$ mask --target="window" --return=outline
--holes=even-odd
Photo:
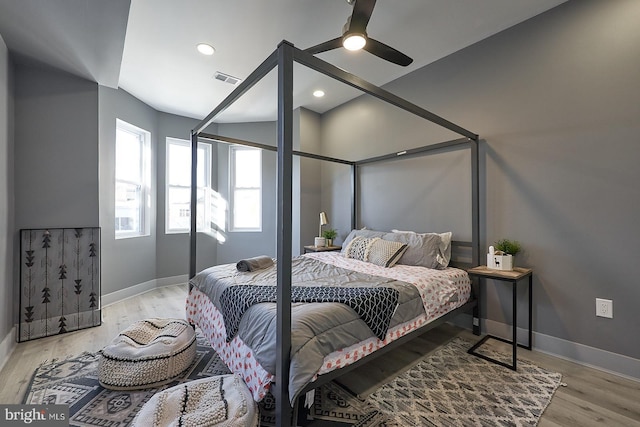
[[[236,146],[230,146],[230,176],[231,218],[231,231],[261,231],[261,151],[255,148]]]
[[[122,238],[149,235],[149,223],[148,216],[150,208],[149,179],[150,152],[149,147],[150,133],[116,118],[115,177],[115,238]]]
[[[181,233],[190,231],[191,192],[191,141],[172,138],[167,138],[166,149],[166,181],[167,185],[166,198],[166,220],[165,227],[166,233]],[[220,228],[220,222],[217,218],[222,201],[217,193],[211,189],[211,145],[199,143],[197,153],[198,158],[197,173],[197,231],[209,231]]]

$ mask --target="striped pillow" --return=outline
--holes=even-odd
[[[356,237],[350,241],[345,249],[344,253],[346,257],[372,263],[387,268],[392,267],[400,259],[407,249],[407,245],[403,243],[385,240],[377,237],[373,238]]]
[[[400,259],[407,249],[407,245],[400,242],[389,241],[378,238],[377,237],[369,250],[367,261],[380,266],[388,268],[394,266],[399,259]]]

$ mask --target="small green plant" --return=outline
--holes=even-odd
[[[512,240],[506,239],[502,239],[495,242],[494,245],[495,250],[499,250],[506,254],[515,255],[521,250],[521,246],[519,242]]]
[[[322,236],[326,239],[330,239],[331,240],[335,239],[337,235],[337,231],[334,229],[328,229],[324,231],[323,232]]]

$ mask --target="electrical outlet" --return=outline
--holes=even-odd
[[[613,318],[613,304],[612,300],[603,299],[599,298],[596,298],[596,316],[608,318]]]

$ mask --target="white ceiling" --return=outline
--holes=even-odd
[[[213,78],[217,71],[244,79],[285,39],[302,49],[340,36],[342,28],[353,9],[345,0],[131,0],[126,0],[0,0],[0,33],[11,51],[22,57],[35,59],[111,87],[118,86],[149,105],[161,111],[202,119],[235,87]],[[376,85],[382,85],[562,3],[567,0],[378,0],[367,29],[370,36],[401,51],[415,60],[409,67],[402,67],[382,60],[366,52],[351,52],[341,49],[319,54],[319,57]],[[294,104],[322,113],[358,95],[356,91],[296,64],[294,72]],[[275,71],[215,120],[221,122],[274,120],[276,110]],[[215,46],[216,53],[209,57],[199,54],[194,47],[201,41]],[[323,88],[327,95],[320,100],[310,94],[317,88]]]

